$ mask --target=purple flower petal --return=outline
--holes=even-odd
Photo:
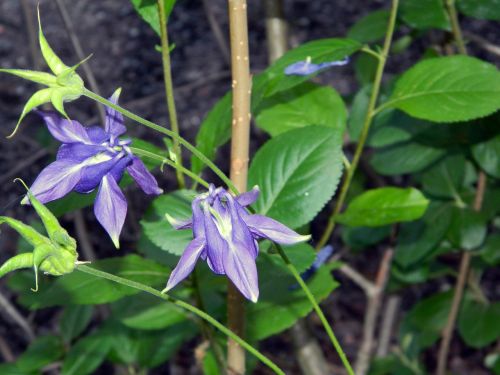
[[[48,165],[38,176],[30,188],[31,193],[41,202],[46,203],[61,198],[70,192],[79,181],[82,175],[82,167],[81,165],[70,160],[56,160],[56,161]]]
[[[223,258],[222,260],[224,265],[225,273],[237,288],[245,297],[253,302],[257,302],[259,294],[258,277],[255,260],[252,256],[246,249],[242,243],[237,245],[242,245],[228,251],[223,252]]]
[[[236,248],[243,249],[251,255],[254,260],[258,256],[258,248],[255,244],[254,238],[252,236],[251,232],[246,223],[240,214],[238,204],[230,194],[226,194],[226,198],[228,203],[229,209],[229,219],[231,223],[231,242],[230,247]]]
[[[60,146],[58,151],[56,159],[59,160],[65,159],[70,160],[81,162],[100,153],[101,152],[106,151],[106,147],[98,145],[91,145],[80,143],[65,143]]]
[[[106,111],[105,132],[111,136],[111,142],[114,142],[114,138],[115,139],[126,132],[126,128],[124,125],[124,120],[122,114],[115,110],[109,107],[106,107]],[[117,89],[109,99],[113,104],[117,104],[121,89]]]
[[[102,127],[94,125],[95,126],[92,126],[86,127],[86,131],[88,136],[90,140],[96,144],[101,144],[109,140],[110,136],[110,135],[106,133]]]
[[[97,156],[96,156],[94,160],[88,159],[84,162],[86,165],[83,171],[81,181],[75,186],[74,190],[80,193],[88,193],[95,189],[101,182],[104,176],[111,172],[114,168],[124,157],[117,154],[118,155],[112,155],[108,153],[103,153]],[[100,158],[103,161],[97,162]],[[122,174],[125,167],[123,165]]]
[[[166,292],[173,288],[180,282],[186,278],[193,270],[205,246],[205,241],[201,238],[196,238],[190,242],[184,251],[177,265],[170,275],[167,285],[164,291]]]
[[[236,197],[236,201],[243,207],[245,207],[254,203],[257,199],[260,193],[260,190],[258,186],[255,186],[249,191],[241,194]]]
[[[116,248],[119,248],[119,237],[125,220],[127,209],[127,202],[124,195],[114,178],[109,174],[102,178],[94,205],[94,212],[97,219],[104,228],[111,238]]]
[[[148,171],[144,164],[139,158],[134,156],[132,159],[132,163],[126,168],[128,172],[146,194],[151,194],[158,195],[164,191],[159,187],[157,182],[153,175]]]
[[[277,243],[288,245],[309,240],[310,236],[301,235],[290,229],[277,221],[262,215],[249,215],[244,218],[244,220],[253,234],[262,238],[266,238]]]
[[[44,120],[51,134],[58,140],[64,143],[73,143],[78,142],[87,144],[91,144],[93,143],[89,137],[84,127],[79,122],[67,120],[60,117],[54,112],[36,111]]]
[[[349,61],[348,56],[344,60],[327,62],[316,64],[309,61],[300,61],[292,64],[286,67],[284,71],[285,75],[294,75],[305,76],[310,75],[318,71],[329,67],[346,65]]]
[[[177,230],[190,229],[193,227],[193,223],[192,219],[186,220],[179,220],[173,217],[167,213],[165,216],[167,220],[172,227]]]
[[[214,273],[221,274],[225,274],[223,259],[223,254],[230,251],[227,241],[222,237],[214,221],[215,220],[212,216],[208,209],[203,208],[204,220],[204,224],[207,251],[208,264],[211,269]]]

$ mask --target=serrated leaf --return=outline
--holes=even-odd
[[[172,227],[165,217],[166,213],[177,220],[185,220],[191,218],[191,202],[196,194],[194,191],[182,190],[160,196],[154,200],[151,206],[155,216],[155,219],[142,220],[141,224],[144,230],[144,234],[157,246],[164,250],[175,255],[181,255],[188,243],[193,239],[192,230],[177,230]]]
[[[387,10],[378,10],[370,13],[355,23],[348,31],[347,37],[351,39],[356,40],[362,43],[369,43],[378,41],[384,37],[389,20],[390,12]]]
[[[423,190],[438,197],[453,198],[457,200],[461,198],[459,194],[463,184],[465,173],[466,161],[464,156],[460,154],[449,156],[424,172],[422,178]]]
[[[471,17],[481,19],[496,20],[500,20],[500,0],[457,0],[458,9],[463,13]]]
[[[483,242],[487,232],[485,213],[477,212],[469,208],[455,208],[451,226],[448,235],[449,240],[456,246],[461,249],[468,250],[474,249],[480,246]]]
[[[482,348],[494,342],[500,335],[500,326],[498,323],[498,318],[500,315],[500,303],[483,303],[475,301],[468,295],[464,300],[458,318],[458,330],[461,336],[467,345],[474,348]]]
[[[69,351],[64,360],[62,368],[62,375],[83,375],[92,374],[99,367],[106,357],[111,348],[112,339],[109,335],[99,331],[89,336],[87,336],[78,341]]]
[[[410,221],[416,220],[424,214],[429,202],[420,191],[414,188],[409,188],[405,189],[393,187],[385,187],[367,191],[354,199],[350,202],[345,212],[337,216],[337,221],[345,225],[352,226],[359,226],[374,227],[392,224],[399,222]]]
[[[257,212],[271,217],[291,227],[296,228],[311,221],[332,196],[335,192],[342,172],[341,152],[342,142],[341,133],[334,129],[319,126],[302,128],[287,132],[270,140],[256,153],[249,171],[249,186],[259,185],[261,194],[254,205]]]
[[[64,309],[60,322],[60,332],[66,343],[68,343],[72,340],[77,337],[83,332],[90,322],[92,318],[94,307],[93,306],[81,305],[70,305]]]
[[[472,153],[476,161],[483,170],[489,174],[497,178],[500,178],[500,135],[485,142],[477,144],[472,147]]]
[[[49,286],[42,288],[35,294],[29,290],[20,295],[20,302],[32,309],[61,305],[82,304],[99,304],[112,302],[129,295],[138,294],[137,290],[80,272],[76,271],[69,274],[59,277]],[[92,267],[135,281],[156,287],[163,286],[169,273],[168,269],[155,262],[144,259],[136,255],[128,255],[120,258],[110,258],[98,261],[92,263]]]
[[[408,142],[403,142],[377,150],[371,160],[371,164],[377,172],[383,175],[397,175],[417,172],[422,170],[445,155],[446,151],[442,149],[429,147],[418,143]]]
[[[343,132],[347,116],[345,106],[341,97],[334,89],[326,86],[321,86],[306,82],[289,90],[283,91],[264,100],[259,108],[259,113],[255,120],[258,126],[273,136],[298,128],[311,125],[319,125],[336,129]]]
[[[384,107],[396,107],[415,117],[437,122],[450,122],[465,121],[488,115],[496,111],[500,106],[500,74],[495,66],[475,58],[466,56],[451,56],[428,59],[420,62],[405,72],[398,81],[391,97]]]
[[[401,17],[405,23],[414,28],[419,29],[440,28],[438,29],[449,30],[450,27],[448,17],[444,7],[443,1],[439,0],[402,0],[400,6],[400,13]]]

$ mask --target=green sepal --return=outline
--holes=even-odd
[[[38,91],[34,94],[31,97],[25,105],[16,126],[11,134],[7,138],[13,137],[17,131],[21,123],[24,118],[31,110],[35,108],[51,101],[51,88],[47,88]]]
[[[9,259],[3,263],[0,267],[0,278],[6,274],[12,271],[25,268],[29,268],[33,266],[33,253],[23,253],[15,256]]]
[[[44,85],[49,86],[55,85],[57,82],[57,77],[49,73],[37,71],[28,70],[20,69],[0,69],[0,73],[1,72],[14,75],[22,78],[28,80]]]
[[[72,251],[62,248],[58,248],[51,244],[49,245],[43,245],[34,249],[33,255],[34,257],[34,263],[42,272],[55,276],[59,276],[70,273],[74,270],[77,259],[77,255],[76,251]]]
[[[42,30],[39,6],[37,9],[39,29],[39,42],[41,51],[44,59],[51,70],[55,75],[59,75],[69,68],[68,66],[63,63],[50,46],[45,37]]]
[[[33,206],[43,223],[47,233],[51,241],[56,243],[66,248],[71,249],[76,253],[76,242],[60,224],[54,214],[37,199],[30,191],[26,184],[20,179],[15,179],[18,181],[26,188],[28,197],[32,206]]]
[[[27,242],[33,246],[37,246],[50,242],[47,238],[39,233],[33,228],[15,219],[8,217],[0,216],[0,224],[5,223],[21,235]]]

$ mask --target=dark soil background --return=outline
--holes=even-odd
[[[121,104],[155,122],[166,124],[167,119],[160,54],[154,48],[159,42],[158,36],[140,18],[127,0],[65,1],[85,54],[94,54],[88,63],[96,77],[101,93],[107,97],[118,87],[123,87]],[[193,141],[201,122],[211,107],[230,87],[230,70],[211,30],[201,0],[179,0],[169,21],[170,40],[177,46],[172,54],[173,74],[181,133]],[[32,211],[18,205],[23,188],[11,181],[18,176],[30,183],[51,158],[57,146],[50,138],[35,115],[28,116],[17,135],[9,141],[4,138],[13,129],[24,104],[35,89],[34,85],[11,76],[0,75],[0,214],[27,220],[33,217]],[[285,13],[290,25],[290,42],[292,46],[314,39],[328,37],[343,37],[354,22],[372,10],[388,8],[390,1],[378,0],[285,0]],[[30,69],[43,65],[38,49],[29,36],[29,27],[36,27],[36,1],[25,1],[31,14],[26,14],[20,0],[0,0],[0,67]],[[336,274],[341,286],[324,305],[348,356],[354,359],[358,348],[366,302],[364,295],[354,283]],[[78,61],[54,1],[44,0],[40,5],[44,33],[58,55],[70,66]],[[258,72],[267,66],[266,36],[262,1],[249,1],[250,50],[252,71]],[[489,374],[482,364],[486,352],[467,350],[457,337],[452,345],[450,362],[453,373],[473,375]],[[391,57],[387,70],[386,79],[412,65],[429,44],[446,39],[445,33],[436,32],[427,37],[418,39],[407,52]],[[292,374],[301,373],[291,357],[292,344],[288,332],[263,343],[264,351]],[[126,192],[131,201],[123,241],[132,246],[140,229],[137,223],[149,201],[133,187]],[[324,74],[321,79],[324,84],[332,85],[343,95],[352,96],[358,88],[352,64]],[[84,209],[86,224],[91,230],[91,240],[99,257],[117,255],[108,242],[101,240],[105,234],[96,222],[91,209]],[[374,249],[359,256],[348,256],[352,265],[371,280],[375,277],[382,249]],[[85,98],[66,106],[71,117],[87,124],[98,121],[96,106]],[[469,20],[463,22],[464,29],[495,43],[500,43],[498,23]],[[10,344],[15,356],[22,352],[26,343],[17,327],[1,314],[0,333]],[[339,360],[329,347],[328,342],[315,317],[311,316],[309,322],[325,353],[334,373],[338,373]],[[193,347],[188,345],[178,355],[173,366],[165,366],[153,373],[187,373]],[[15,254],[16,238],[13,232],[3,229],[0,239],[0,262]],[[414,288],[406,290],[400,316],[417,300],[433,290]],[[223,31],[227,30],[226,1],[210,0],[210,5]],[[146,139],[161,145],[161,138],[151,131],[131,124],[128,134]],[[161,185],[167,190],[175,188],[174,173],[161,174],[157,172]],[[495,56],[471,43],[471,53],[491,62],[495,62]],[[435,362],[435,350],[431,350],[424,356],[431,369]],[[267,137],[254,130],[253,149]],[[227,149],[219,154],[219,166],[227,167]],[[35,318],[38,332],[44,332],[52,328]],[[67,227],[72,230],[72,218],[67,216]],[[10,294],[1,279],[2,292]],[[98,374],[108,374],[110,369],[104,368]],[[256,373],[268,373],[259,367]]]

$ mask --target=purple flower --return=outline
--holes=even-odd
[[[259,294],[257,270],[255,261],[259,250],[257,240],[263,238],[282,244],[288,245],[308,240],[311,236],[302,236],[280,223],[265,216],[249,213],[244,207],[254,203],[260,193],[257,187],[250,191],[234,197],[222,188],[216,188],[211,184],[208,192],[197,196],[192,203],[193,219],[186,221],[179,221],[167,215],[167,219],[177,229],[193,229],[194,239],[188,244],[177,265],[170,276],[165,291],[171,289],[190,274],[199,258],[206,260],[209,267],[214,273],[228,276],[233,283],[246,298],[254,302],[258,299]]]
[[[285,75],[293,75],[306,76],[317,72],[318,71],[329,67],[346,65],[349,61],[348,56],[343,60],[335,61],[320,63],[318,64],[312,63],[310,57],[305,61],[301,61],[294,63],[290,65],[285,68]]]
[[[49,202],[60,198],[72,191],[80,193],[89,193],[98,187],[94,208],[94,212],[98,220],[110,236],[115,246],[119,248],[119,236],[124,223],[127,210],[127,203],[124,195],[118,185],[126,169],[146,194],[161,194],[162,190],[140,159],[132,154],[129,148],[130,140],[117,138],[126,131],[121,113],[107,107],[105,125],[104,129],[98,126],[85,127],[76,121],[61,118],[54,112],[46,112],[38,111],[44,120],[51,134],[58,140],[62,142],[55,161],[42,170],[30,189],[31,193],[43,203]],[[117,103],[120,90],[117,90],[110,99],[113,103]]]

